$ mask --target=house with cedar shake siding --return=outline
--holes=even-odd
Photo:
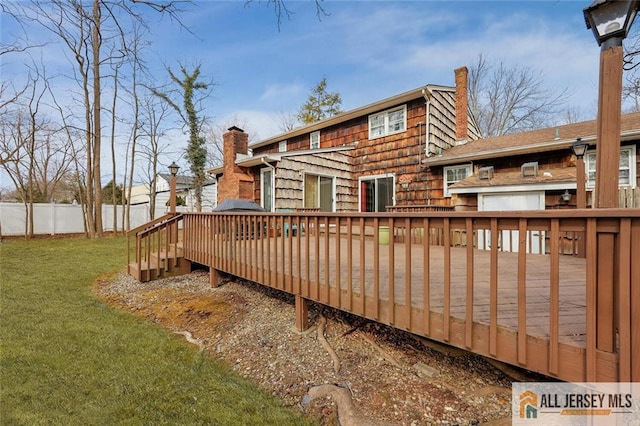
[[[478,138],[476,126],[468,110],[467,91],[467,69],[463,67],[455,70],[456,87],[427,85],[249,145],[248,136],[242,129],[233,126],[224,136],[224,164],[208,171],[218,179],[218,202],[233,198],[251,199],[270,211],[296,211],[308,209],[331,212],[384,212],[395,206],[424,205],[445,206],[450,204],[450,200],[432,188],[431,177],[424,163],[426,159]]]
[[[584,158],[585,166],[586,206],[591,208],[595,186],[597,134],[597,124],[595,120],[582,122],[491,138],[480,139],[456,146],[424,160],[422,164],[430,170],[435,193],[446,200],[458,210],[500,211],[513,210],[538,210],[576,208],[577,204],[576,158],[571,147],[579,137],[588,147]],[[640,177],[638,173],[640,157],[636,154],[640,148],[640,112],[621,116],[620,156],[619,165],[620,207],[640,207],[639,195]]]

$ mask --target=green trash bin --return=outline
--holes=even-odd
[[[379,244],[382,245],[389,245],[389,240],[390,242],[389,235],[389,227],[387,226],[380,226],[379,229]]]

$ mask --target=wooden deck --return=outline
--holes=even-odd
[[[399,213],[394,215],[300,214],[229,214],[189,213],[180,218],[185,259],[211,267],[211,285],[217,285],[219,272],[233,275],[296,295],[297,326],[303,329],[307,325],[306,303],[313,301],[442,342],[567,381],[640,381],[640,210],[599,210],[513,213]],[[570,233],[581,235],[586,252],[564,256],[563,242]]]
[[[421,309],[426,305],[434,312],[443,314],[445,307],[445,247],[432,245],[429,250],[429,280],[425,286],[424,245],[397,243],[390,245],[378,245],[379,265],[374,262],[374,238],[365,238],[362,251],[360,238],[341,238],[339,250],[335,245],[335,239],[320,235],[295,239],[295,244],[300,243],[300,261],[294,246],[293,256],[289,256],[287,238],[283,237],[268,238],[268,252],[275,255],[262,260],[256,248],[264,245],[261,240],[250,241],[247,245],[254,252],[236,266],[252,272],[241,275],[250,280],[260,282],[264,274],[266,283],[275,288],[286,290],[283,279],[301,283],[303,294],[314,295],[313,299],[334,307],[340,299],[340,308],[353,313],[374,312],[376,298],[384,305],[393,290],[396,316],[392,318],[392,312],[385,310],[377,316],[386,323],[402,325],[403,320],[397,312],[405,311],[410,297],[412,309]],[[465,320],[467,309],[471,310],[473,322],[490,325],[490,251],[473,249],[473,306],[467,306],[467,248],[451,247],[449,257],[457,259],[455,267],[450,270],[449,301],[449,315],[454,319]],[[563,255],[560,259],[560,293],[559,324],[561,341],[584,347],[586,332],[586,276],[585,259]],[[550,255],[528,255],[526,266],[526,315],[527,335],[548,338],[550,327]],[[518,253],[498,252],[498,286],[497,299],[498,325],[513,330],[518,328]],[[367,306],[362,307],[361,284],[364,280]],[[390,250],[394,251],[394,264],[389,266]],[[285,246],[284,257],[278,254],[278,247]],[[348,252],[351,263],[345,262],[343,258]],[[390,287],[390,283],[403,283],[403,285]],[[282,271],[292,271],[285,276],[281,276]],[[338,284],[341,289],[341,298],[337,293]],[[344,299],[352,293],[352,300]],[[389,277],[393,269],[393,281]],[[429,300],[425,305],[425,293]]]

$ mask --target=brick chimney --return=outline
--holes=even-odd
[[[218,204],[227,199],[248,199],[253,201],[254,197],[253,190],[253,178],[243,168],[239,167],[236,163],[237,154],[248,155],[248,134],[238,127],[232,125],[223,136],[223,163],[224,171],[222,176],[219,180],[218,189]]]
[[[468,137],[468,68],[463,66],[454,70],[455,76],[455,85],[456,89],[455,96],[456,136],[456,140],[466,140]]]

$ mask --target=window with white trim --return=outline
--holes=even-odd
[[[320,148],[320,131],[315,131],[310,134],[310,149],[316,149]]]
[[[319,208],[320,211],[331,212],[335,210],[334,205],[334,193],[335,191],[334,178],[329,176],[323,176],[311,174],[304,174],[304,208]]]
[[[406,129],[406,105],[378,113],[369,116],[369,139],[373,139],[397,133],[404,132]]]
[[[454,184],[472,175],[472,167],[470,163],[466,165],[462,165],[446,167],[443,168],[443,189],[444,197],[450,197],[449,187]]]
[[[274,211],[275,198],[274,183],[274,175],[271,167],[261,169],[261,206],[267,211]]]
[[[287,142],[285,139],[284,141],[280,141],[278,144],[278,152],[286,152],[287,150]]]
[[[636,161],[635,146],[620,147],[619,174],[619,187],[636,187]],[[586,188],[595,188],[596,170],[596,151],[592,150],[587,152],[584,158],[587,177]]]

